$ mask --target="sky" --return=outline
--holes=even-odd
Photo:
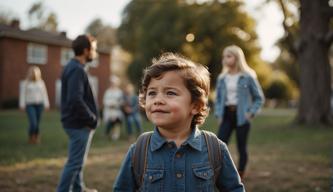
[[[59,24],[58,29],[60,31],[66,31],[68,36],[71,38],[75,38],[79,34],[83,33],[87,25],[96,18],[100,18],[106,24],[116,27],[120,25],[121,21],[121,14],[123,9],[130,0],[50,0],[43,0],[44,4],[48,10],[55,12],[57,16]],[[281,24],[283,18],[278,6],[274,2],[270,3],[263,8],[258,9],[258,5],[264,2],[266,0],[245,0],[246,6],[246,10],[248,10],[250,14],[257,22],[256,30],[259,38],[259,43],[262,48],[261,57],[267,61],[273,61],[280,53],[278,48],[274,45],[277,39],[279,39],[283,34],[283,29]],[[21,23],[21,28],[26,29],[29,25],[29,21],[27,17],[28,11],[32,4],[40,0],[0,0],[0,11],[10,12],[8,13],[19,18]]]

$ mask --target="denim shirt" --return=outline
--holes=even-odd
[[[237,125],[239,126],[243,125],[248,122],[245,115],[248,113],[254,116],[258,111],[264,102],[264,96],[261,87],[256,79],[247,74],[242,73],[239,78],[237,85],[237,96],[238,100],[237,107]],[[215,117],[219,118],[223,118],[224,114],[225,105],[227,94],[227,90],[225,80],[225,76],[222,76],[217,79],[216,94],[216,99],[215,103],[214,112]]]
[[[212,167],[209,162],[207,148],[204,136],[200,130],[195,127],[188,139],[178,148],[174,142],[169,142],[161,136],[157,128],[156,127],[151,137],[150,145],[148,146],[147,157],[147,166],[142,185],[137,189],[131,161],[135,148],[135,144],[132,144],[124,160],[114,184],[114,191],[128,192],[139,191],[143,191],[174,192],[178,191],[185,192],[193,192],[198,191],[209,192],[214,191],[215,187],[214,180],[214,172]],[[216,187],[226,189],[226,191],[235,192],[244,192],[245,190],[236,169],[226,145],[221,141],[220,143],[223,156],[219,177],[217,178]]]

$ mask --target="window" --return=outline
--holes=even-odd
[[[28,47],[27,62],[30,64],[46,64],[47,60],[47,46],[38,44],[30,43],[29,42]]]
[[[60,108],[61,102],[61,79],[57,79],[55,82],[55,106]]]
[[[69,60],[73,58],[74,56],[74,54],[72,50],[68,48],[62,48],[61,51],[61,65],[64,66],[69,62]]]

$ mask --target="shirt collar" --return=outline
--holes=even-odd
[[[151,151],[155,151],[162,147],[164,143],[168,142],[160,135],[160,134],[156,126],[153,133],[154,134],[152,134],[150,143]]]
[[[181,145],[187,145],[187,144],[192,147],[192,148],[197,150],[200,151],[202,150],[202,146],[201,131],[200,131],[197,127],[193,128],[191,133],[187,140]],[[167,140],[161,136],[157,128],[155,128],[151,138],[151,143],[150,145],[151,151],[155,151],[159,149],[166,143],[167,143]]]

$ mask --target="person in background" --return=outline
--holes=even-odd
[[[137,135],[140,135],[142,132],[141,120],[140,113],[140,109],[138,97],[135,93],[133,84],[127,84],[124,91],[124,101],[123,110],[125,117],[128,135],[131,142],[133,140],[137,137],[133,137],[133,125],[135,125],[136,129]]]
[[[116,76],[111,76],[110,81],[110,86],[105,92],[103,99],[104,110],[103,111],[103,120],[105,124],[105,133],[106,137],[110,140],[115,140],[119,139],[120,135],[120,131],[122,126],[122,122],[124,118],[122,107],[124,103],[124,97],[123,92],[120,88],[120,81],[118,77]]]
[[[28,136],[29,135],[28,143],[32,144],[36,144],[40,142],[39,132],[40,134],[39,125],[42,113],[44,109],[49,109],[49,101],[46,87],[41,74],[39,67],[35,66],[31,66],[28,70],[27,76],[25,81],[21,85],[19,101],[19,106],[21,110],[26,110],[28,116],[29,124]]]
[[[261,107],[264,101],[263,93],[260,85],[259,85],[255,71],[248,66],[243,52],[241,48],[235,45],[232,45],[225,48],[223,52],[223,60],[222,58],[223,69],[217,80],[215,108],[215,115],[218,120],[219,125],[218,136],[221,140],[228,144],[232,131],[235,130],[236,132],[237,146],[239,154],[239,160],[238,169],[239,175],[243,178],[248,159],[247,144],[248,135],[250,130],[250,123],[253,118]]]
[[[97,192],[97,189],[90,189],[85,186],[83,178],[83,169],[88,153],[93,135],[98,124],[98,109],[88,78],[86,71],[84,69],[86,63],[92,61],[97,55],[96,49],[97,47],[97,43],[95,38],[89,35],[80,35],[72,42],[72,46],[75,56],[64,68],[61,77],[61,120],[64,129],[69,138],[69,146],[68,159],[64,168],[60,181],[58,185],[57,192]]]

